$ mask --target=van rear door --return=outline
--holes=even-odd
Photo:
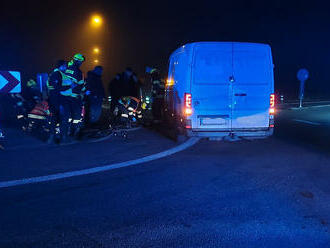
[[[232,90],[229,76],[232,75],[232,44],[230,43],[220,44],[222,45],[207,43],[209,44],[200,44],[195,46],[192,68],[192,76],[191,89],[193,110],[192,121],[192,129],[225,130],[231,130],[231,116]]]
[[[252,129],[269,128],[269,99],[272,89],[272,74],[273,66],[271,56],[270,48],[264,45],[248,44],[233,44],[233,73],[234,77],[233,88],[233,100],[232,123],[232,127],[233,131],[240,129]]]

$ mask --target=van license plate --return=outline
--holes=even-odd
[[[202,118],[200,121],[201,125],[207,126],[208,124],[208,126],[213,125],[225,125],[226,123],[226,119],[220,118]]]

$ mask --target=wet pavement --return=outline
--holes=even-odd
[[[0,236],[0,247],[328,247],[330,243],[330,182],[330,148],[328,144],[328,122],[324,121],[320,126],[296,121],[302,119],[311,122],[321,122],[330,110],[330,106],[317,109],[304,110],[304,114],[295,110],[284,110],[278,113],[274,137],[263,140],[228,142],[203,140],[184,151],[159,160],[101,173],[54,181],[8,188],[0,190],[1,205]],[[3,166],[2,181],[23,176],[37,175],[70,169],[87,168],[98,165],[140,157],[176,146],[177,144],[152,131],[143,129],[131,135],[131,140],[126,141],[117,137],[103,142],[90,144],[77,144],[67,147],[45,147],[37,151],[33,149],[23,149],[22,156],[10,151],[0,154],[0,162]],[[39,152],[45,160],[33,157]]]

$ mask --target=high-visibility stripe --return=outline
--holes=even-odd
[[[77,79],[69,75],[68,76],[65,72],[65,74],[63,74],[63,80],[70,80],[74,82],[75,84],[78,80]]]
[[[73,124],[77,124],[81,122],[80,118],[79,120],[73,120],[72,122]]]
[[[61,95],[66,96],[71,96],[72,92],[72,89],[71,88],[69,89],[61,92],[60,91]]]
[[[128,118],[129,116],[126,114],[121,114],[121,118],[122,117]]]
[[[41,120],[45,120],[46,118],[46,117],[33,114],[28,114],[28,118],[37,119]]]

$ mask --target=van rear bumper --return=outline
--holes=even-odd
[[[209,129],[193,129],[187,130],[187,135],[190,137],[223,137],[228,136],[234,134],[234,135],[239,137],[254,138],[266,138],[272,135],[273,135],[274,129],[275,128],[258,128],[254,129],[249,129],[227,130],[219,130],[213,129],[215,130]]]

